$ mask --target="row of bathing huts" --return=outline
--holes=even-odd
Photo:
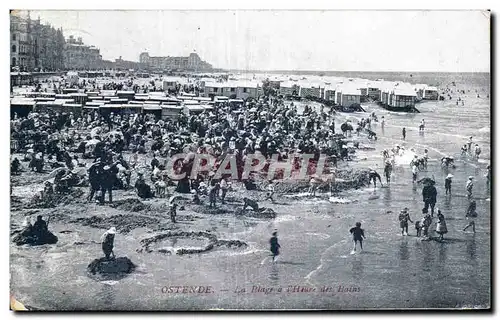
[[[269,80],[269,85],[276,90],[279,95],[288,98],[299,98],[319,100],[325,102],[329,102],[341,107],[350,107],[354,105],[358,105],[369,100],[374,101],[389,109],[397,111],[407,111],[414,108],[416,103],[423,100],[439,100],[438,88],[424,84],[419,84],[413,85],[408,83],[379,80],[375,81],[371,81],[356,79],[348,79],[339,81],[334,83],[328,82],[318,82],[314,83],[309,81],[291,80],[281,80],[274,78]],[[257,82],[251,82],[230,81],[219,83],[202,83],[202,95],[210,97],[219,95],[241,99],[245,99],[249,97],[258,97],[262,92],[262,84]]]
[[[78,89],[63,89],[63,94],[40,92],[26,92],[11,98],[11,117],[17,116],[26,116],[31,112],[42,113],[52,111],[79,114],[85,111],[96,111],[102,115],[117,114],[153,114],[158,119],[177,117],[182,113],[187,114],[196,114],[208,110],[212,110],[217,103],[230,103],[234,105],[241,105],[245,102],[240,99],[230,99],[224,96],[218,96],[213,99],[188,93],[182,93],[177,96],[170,96],[162,92],[137,93],[133,91],[123,90],[102,90],[94,92],[82,92]]]
[[[301,83],[297,81],[291,81],[281,82],[278,89],[281,95],[286,96],[298,96],[304,98],[310,98],[333,102],[336,105],[342,107],[349,107],[360,104],[367,101],[373,101],[377,102],[384,107],[396,111],[408,111],[407,109],[415,108],[416,103],[423,100],[438,100],[439,97],[438,88],[422,84],[413,85],[408,83],[386,81],[382,80],[372,81],[348,79],[334,83]]]
[[[114,90],[89,91],[73,88],[65,88],[61,94],[42,92],[29,92],[19,93],[11,98],[11,114],[25,115],[32,111],[41,112],[48,110],[79,113],[83,110],[95,110],[101,113],[153,113],[159,118],[168,118],[184,113],[199,113],[213,108],[216,103],[227,102],[237,105],[241,105],[249,98],[257,98],[263,94],[264,82],[245,80],[232,80],[220,82],[213,79],[198,79],[182,77],[163,77],[162,82],[162,92],[137,93],[129,90],[118,91]],[[300,98],[324,101],[342,107],[350,107],[368,100],[372,100],[391,110],[402,111],[415,107],[415,103],[421,100],[437,100],[439,96],[437,88],[425,85],[412,85],[407,83],[378,80],[372,81],[349,79],[343,80],[336,83],[313,83],[308,81],[292,80],[279,80],[274,77],[265,82],[280,95],[287,98]],[[166,94],[185,85],[195,85],[198,89],[197,94],[178,91],[177,95]]]

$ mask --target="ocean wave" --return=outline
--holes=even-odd
[[[305,234],[308,235],[317,237],[323,240],[325,240],[331,237],[330,236],[330,235],[323,233],[306,232]]]
[[[282,216],[277,216],[274,221],[275,223],[277,222],[281,222],[294,221],[299,219],[299,217],[291,215],[286,215]]]
[[[354,201],[346,198],[340,197],[333,197],[333,196],[329,198],[328,201],[332,203],[344,204],[351,203]]]

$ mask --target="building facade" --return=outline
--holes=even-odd
[[[200,58],[198,54],[192,53],[186,57],[172,57],[168,56],[164,57],[157,57],[149,56],[148,52],[144,52],[140,54],[139,59],[141,66],[152,69],[157,69],[179,71],[208,71],[212,70],[212,65],[204,61]]]
[[[70,35],[65,45],[64,56],[64,65],[65,69],[80,70],[87,70],[100,69],[102,66],[102,57],[99,48],[89,45],[84,44],[81,37],[77,39]]]
[[[33,20],[30,18],[29,13],[25,14],[21,12],[15,11],[10,14],[10,64],[12,69],[23,71],[55,71],[64,69],[64,50],[65,42],[62,29],[56,29],[50,25],[42,24],[39,19]]]

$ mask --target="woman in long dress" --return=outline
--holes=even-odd
[[[444,238],[442,236],[448,232],[447,229],[446,222],[444,216],[439,209],[437,215],[438,221],[436,225],[436,231],[440,236],[440,238],[441,242]]]

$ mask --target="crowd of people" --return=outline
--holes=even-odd
[[[215,171],[226,156],[235,157],[238,168],[238,179],[249,191],[257,188],[256,181],[263,178],[257,174],[243,175],[243,165],[248,155],[259,154],[269,162],[286,160],[297,154],[313,154],[313,163],[319,160],[320,155],[328,155],[327,163],[334,168],[338,161],[348,161],[353,148],[347,146],[346,138],[353,130],[353,125],[348,121],[342,124],[339,132],[335,127],[336,115],[333,108],[326,110],[323,105],[317,109],[307,106],[303,109],[276,96],[265,96],[258,99],[249,99],[241,105],[228,102],[216,103],[212,109],[194,114],[181,112],[178,116],[162,119],[152,114],[104,113],[84,110],[80,113],[60,112],[31,113],[26,117],[14,116],[11,122],[12,153],[23,153],[21,161],[16,157],[11,161],[12,174],[20,174],[23,170],[21,162],[28,162],[28,169],[39,173],[53,169],[52,179],[47,180],[39,198],[47,200],[57,193],[68,193],[74,186],[89,185],[87,200],[105,204],[105,195],[108,194],[108,202],[113,203],[113,190],[134,188],[140,199],[170,196],[169,188],[175,188],[176,192],[193,194],[193,203],[202,204],[201,197],[207,196],[209,207],[216,207],[217,201],[224,203],[233,182],[226,177],[214,178]],[[434,214],[437,196],[434,180],[424,181],[422,192],[424,206],[422,210],[424,217],[416,220],[417,235],[427,236]],[[137,92],[157,91],[154,81],[139,87],[131,79],[123,82],[97,83],[94,79],[77,85],[88,90],[110,90],[132,89]],[[397,144],[392,150],[383,150],[385,183],[390,184],[396,156],[403,154],[405,149]],[[200,172],[194,177],[190,175],[195,154],[208,154],[217,160],[215,166],[206,172]],[[356,133],[364,132],[369,139],[376,140],[376,133],[371,130],[373,122],[379,122],[374,113],[357,123]],[[188,155],[174,166],[177,171],[187,173],[185,177],[174,181],[168,174],[167,159],[180,153]],[[418,172],[427,168],[428,154],[427,149],[422,156],[415,156],[410,165],[414,183],[418,183]],[[403,235],[408,235],[408,222],[412,222],[407,208],[398,216]],[[436,232],[442,237],[447,232],[445,218],[438,209]],[[274,202],[274,180],[266,178],[265,186],[268,200]],[[376,186],[377,179],[382,184],[381,176],[374,170],[370,168],[369,179]],[[350,231],[360,243],[364,234],[358,226]],[[170,209],[170,220],[176,223],[177,205],[172,203]],[[446,194],[450,194],[453,175],[449,174],[445,181]],[[245,208],[259,208],[255,200],[245,198]],[[53,90],[58,93],[61,88],[75,86],[63,83],[53,83]],[[442,163],[447,168],[453,164],[453,157],[444,157]],[[468,197],[472,200],[473,183],[470,178],[467,187]],[[273,254],[278,255],[277,238],[271,241]],[[317,180],[312,179],[310,191],[315,194]],[[467,153],[472,151],[472,136],[467,146]],[[419,130],[423,131],[426,123],[422,119]],[[475,154],[479,158],[480,150],[476,143]],[[150,158],[150,162],[141,162],[138,158]],[[473,214],[468,211],[467,218],[472,219]],[[403,128],[403,140],[407,131]],[[386,123],[382,116],[382,126]]]

